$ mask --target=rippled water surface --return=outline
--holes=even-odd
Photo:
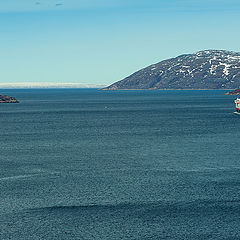
[[[234,114],[234,96],[224,96],[224,91],[109,91],[60,89],[62,90],[4,90],[0,93],[15,96],[22,102],[18,104],[0,104],[0,111],[0,233],[0,239],[50,239],[90,239],[94,240],[135,239],[240,239],[240,161],[239,157],[240,117]]]

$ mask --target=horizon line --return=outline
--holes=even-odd
[[[0,83],[0,88],[3,89],[7,89],[26,88],[102,88],[107,86],[107,84],[93,84],[75,83],[64,83],[38,82],[22,82],[20,83]]]

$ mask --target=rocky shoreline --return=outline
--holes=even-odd
[[[240,95],[240,89],[235,89],[237,90],[231,91],[225,94],[226,95]]]
[[[19,99],[18,101],[16,98],[5,95],[0,95],[0,103],[19,103]]]

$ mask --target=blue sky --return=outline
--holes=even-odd
[[[223,49],[235,51],[240,51],[239,43],[240,35],[239,27],[240,19],[240,0],[130,0],[0,0],[0,83],[29,82],[42,82],[108,84],[115,82],[144,67],[162,60],[182,54],[207,49]]]

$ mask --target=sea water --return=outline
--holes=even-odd
[[[21,104],[0,104],[0,239],[32,239],[82,239],[86,240],[143,239],[240,239],[240,154],[239,149],[240,129],[240,117],[234,113],[234,96],[224,96],[225,91],[101,91],[94,89],[50,89],[46,90],[2,90],[0,94],[6,94],[17,97]]]

